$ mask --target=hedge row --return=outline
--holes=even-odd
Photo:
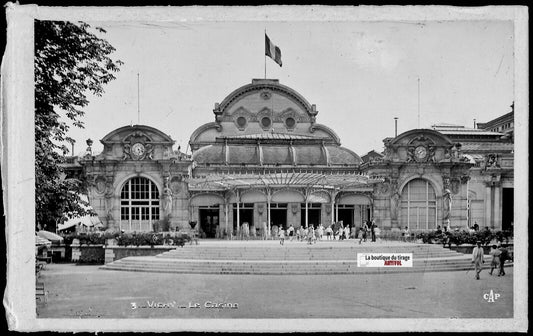
[[[459,245],[466,244],[476,244],[477,241],[481,241],[483,245],[489,245],[491,241],[505,242],[509,242],[510,238],[512,238],[512,232],[508,231],[494,231],[484,230],[473,232],[468,232],[463,230],[461,231],[450,231],[443,233],[435,231],[430,231],[420,232],[416,234],[416,239],[421,239],[423,243],[438,243]]]
[[[78,239],[81,245],[85,245],[106,244],[108,239],[115,239],[118,246],[143,246],[166,245],[180,245],[191,240],[188,234],[184,233],[145,232],[135,233],[107,232],[95,232],[93,233],[85,233],[71,234],[63,236],[65,244],[70,245],[74,239]]]

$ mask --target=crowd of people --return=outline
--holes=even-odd
[[[286,239],[300,241],[309,244],[316,244],[317,241],[324,240],[336,240],[340,241],[350,239],[357,239],[359,243],[366,242],[369,238],[372,242],[376,242],[379,239],[380,231],[374,220],[368,220],[363,223],[363,225],[358,228],[354,226],[346,225],[341,221],[334,223],[326,227],[322,224],[315,225],[309,224],[307,228],[303,226],[296,228],[291,224],[287,229],[280,225],[277,230],[277,235],[280,241],[280,245],[284,245]],[[263,239],[267,239],[266,235]]]

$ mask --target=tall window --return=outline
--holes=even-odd
[[[402,190],[401,203],[401,226],[403,227],[408,226],[410,230],[423,229],[435,229],[437,221],[436,210],[436,197],[434,189],[428,181],[423,179],[416,179],[409,182]]]
[[[124,186],[121,192],[121,217],[120,226],[122,230],[133,231],[152,231],[152,223],[159,219],[159,191],[155,183],[148,179],[143,177],[136,177],[129,180]]]

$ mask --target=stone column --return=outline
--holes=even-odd
[[[228,238],[230,236],[229,229],[228,230],[229,212],[229,205],[227,201],[226,201],[224,205],[225,209],[225,230]]]
[[[305,203],[305,227],[308,228],[308,203],[306,198]]]
[[[500,230],[502,229],[502,201],[501,197],[502,191],[501,184],[497,183],[494,187],[494,201],[493,206],[494,210],[493,225],[495,229]]]
[[[484,226],[488,226],[494,230],[494,226],[492,220],[492,200],[491,193],[492,195],[490,184],[487,184],[485,190],[485,221]]]
[[[267,225],[268,229],[267,238],[270,237],[271,233],[271,211],[270,213],[271,207],[271,197],[272,199],[271,190],[269,189],[267,189]]]
[[[240,224],[240,211],[239,198],[237,197],[236,211],[237,215],[236,219],[237,227],[237,233],[236,231],[237,237],[240,233],[240,229],[241,231]],[[238,197],[238,193],[237,191],[237,195]]]

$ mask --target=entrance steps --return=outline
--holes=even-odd
[[[355,239],[347,241],[321,241],[310,246],[304,242],[288,241],[282,246],[276,241],[201,241],[199,245],[188,245],[151,257],[129,257],[118,260],[101,267],[106,270],[136,271],[170,273],[225,274],[260,274],[265,275],[304,274],[374,274],[416,272],[465,271],[473,269],[470,256],[446,249],[439,245],[390,242],[364,243],[360,245]],[[413,253],[413,267],[357,267],[357,253]],[[491,262],[486,262],[484,267],[488,268]]]

